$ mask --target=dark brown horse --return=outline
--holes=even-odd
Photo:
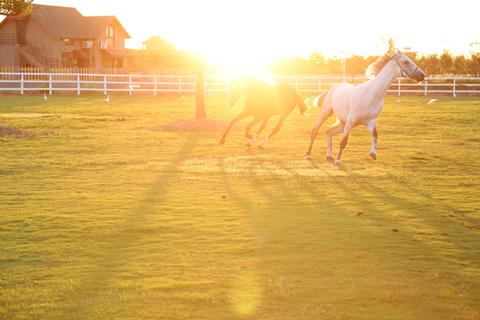
[[[230,105],[234,105],[240,98],[244,97],[244,109],[231,121],[220,139],[219,144],[223,145],[228,134],[232,126],[239,121],[247,117],[254,116],[253,120],[245,127],[245,137],[248,139],[245,145],[250,146],[254,144],[257,137],[265,127],[270,117],[276,115],[280,115],[277,124],[268,137],[257,146],[261,148],[267,145],[272,136],[276,134],[287,117],[291,113],[294,108],[298,106],[300,113],[304,114],[306,107],[303,100],[294,88],[286,84],[281,84],[273,85],[256,80],[247,80],[241,83],[237,83],[232,86]],[[249,133],[253,126],[260,122],[262,122],[257,132],[253,135]]]

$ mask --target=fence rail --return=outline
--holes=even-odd
[[[79,73],[63,72],[58,72],[0,72],[0,92],[11,92],[23,94],[27,92],[45,92],[50,95],[61,92],[71,92],[79,95],[85,92],[100,92],[106,94],[117,92],[124,92],[130,95],[144,93],[156,95],[169,93],[180,94],[187,94],[195,92],[195,75],[187,75],[166,74],[158,75],[120,74]],[[394,82],[390,87],[388,93],[395,95],[423,95],[427,96],[442,95],[457,96],[461,95],[480,96],[480,78],[464,77],[450,78],[431,77],[420,83],[415,83],[402,79]],[[357,84],[367,80],[362,76],[350,76],[346,78],[339,76],[301,76],[291,77],[275,77],[274,81],[280,83],[287,83],[293,86],[300,92],[306,94],[317,94],[329,90],[333,85],[344,81]],[[205,90],[206,94],[217,93],[226,93],[230,91],[231,83],[228,78],[216,75],[206,76],[205,83]]]

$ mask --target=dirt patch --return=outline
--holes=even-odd
[[[23,131],[18,129],[6,127],[4,126],[0,126],[0,138],[5,137],[24,137],[26,134],[27,133]]]
[[[166,131],[181,132],[216,132],[223,131],[227,127],[228,123],[227,121],[218,120],[212,119],[190,119],[186,120],[179,120],[172,123],[166,124],[160,127],[154,128],[154,130]],[[231,130],[238,129],[238,126],[236,126]]]
[[[34,132],[17,129],[4,126],[0,126],[0,138],[28,138],[41,137],[46,136],[51,134],[51,132],[49,131]]]

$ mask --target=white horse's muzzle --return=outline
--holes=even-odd
[[[417,67],[414,71],[411,77],[410,77],[418,82],[422,82],[425,78],[426,74],[417,66]]]

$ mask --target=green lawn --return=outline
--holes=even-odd
[[[232,131],[224,147],[216,144],[221,133],[162,132],[162,125],[193,116],[193,98],[112,96],[108,106],[100,96],[52,97],[45,103],[41,97],[1,97],[0,102],[0,125],[26,131],[25,137],[0,137],[0,319],[464,319],[480,319],[480,100],[471,98],[441,98],[436,104],[426,105],[429,98],[389,98],[379,121],[379,149],[377,162],[368,157],[370,138],[366,128],[354,128],[339,168],[324,160],[326,141],[321,133],[314,149],[314,162],[302,160],[318,109],[311,108],[304,117],[293,113],[265,151],[243,147],[243,131]],[[228,120],[240,109],[226,107],[226,97],[210,97],[207,101],[209,117]]]

